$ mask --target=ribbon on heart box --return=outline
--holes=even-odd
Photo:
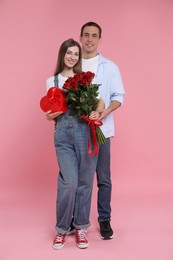
[[[65,112],[66,112],[68,105],[66,101],[66,95],[65,91],[59,88],[55,87],[51,87],[48,91],[46,96],[42,97],[40,101],[40,106],[43,111],[46,112],[50,110],[51,110],[51,113],[60,112],[60,111]]]

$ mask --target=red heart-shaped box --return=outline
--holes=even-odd
[[[65,91],[59,88],[55,87],[51,87],[48,91],[46,96],[42,97],[40,101],[40,106],[43,111],[46,112],[50,110],[51,110],[51,113],[60,112],[60,111],[65,112],[66,112],[68,105],[66,101],[66,95]]]

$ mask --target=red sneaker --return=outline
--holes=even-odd
[[[87,233],[86,229],[76,229],[76,243],[79,248],[83,249],[88,247],[89,245],[89,244],[86,237],[86,233]]]
[[[55,249],[59,249],[63,247],[65,242],[65,238],[66,234],[62,235],[64,234],[57,233],[57,234],[54,240],[52,247]]]

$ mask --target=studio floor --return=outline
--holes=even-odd
[[[52,249],[52,242],[55,235],[54,225],[55,221],[54,210],[55,212],[55,187],[36,190],[28,190],[21,187],[20,189],[7,192],[3,191],[2,196],[0,223],[1,228],[0,237],[0,246],[1,244],[0,257],[1,260],[10,260],[14,259],[23,260],[35,259],[48,260],[58,259],[60,256],[64,259],[70,258],[79,259],[88,259],[96,257],[100,259],[133,260],[173,260],[173,254],[172,246],[173,238],[173,210],[171,196],[171,191],[168,187],[163,190],[163,184],[160,188],[144,189],[125,186],[121,187],[120,183],[117,182],[113,190],[112,217],[111,223],[115,233],[114,239],[107,241],[103,241],[99,236],[96,208],[96,189],[94,189],[92,202],[91,219],[92,224],[88,231],[89,249],[77,249],[75,242],[75,236],[71,235],[66,238],[65,246],[60,250],[56,250]]]

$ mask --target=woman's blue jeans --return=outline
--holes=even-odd
[[[67,112],[59,116],[56,123],[55,128],[54,141],[56,152],[58,162],[60,171],[58,177],[58,186],[56,206],[56,228],[57,232],[64,234],[69,230],[72,217],[74,217],[74,226],[77,228],[85,228],[90,226],[90,222],[89,218],[90,212],[92,191],[93,185],[94,174],[96,169],[97,160],[97,156],[92,157],[88,153],[88,137],[92,138],[90,129],[85,121],[74,115],[70,115],[69,110]]]

